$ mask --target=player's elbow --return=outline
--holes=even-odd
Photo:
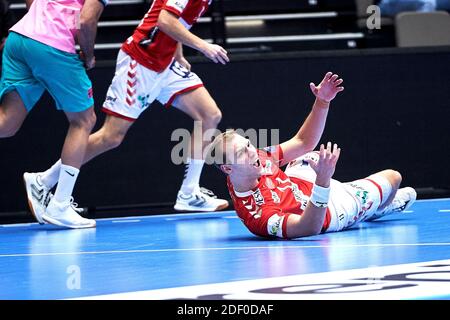
[[[320,234],[322,229],[322,225],[318,223],[306,223],[306,221],[302,220],[300,215],[291,214],[288,219],[287,224],[286,234],[287,238],[298,238],[312,236]]]
[[[95,4],[98,6],[94,8],[83,10],[82,11],[80,15],[79,21],[80,29],[83,28],[92,28],[96,27],[102,13],[103,9],[103,5],[101,4]]]
[[[168,29],[172,24],[173,26],[173,18],[171,14],[164,10],[162,10],[158,18],[157,23],[157,27],[163,31]]]
[[[94,27],[95,27],[97,23],[97,19],[95,17],[89,16],[85,16],[81,15],[79,25],[80,30],[90,30]]]

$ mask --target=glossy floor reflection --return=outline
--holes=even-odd
[[[355,269],[380,268],[386,266],[426,262],[450,259],[450,199],[431,200],[419,200],[411,207],[410,212],[386,217],[377,222],[365,223],[351,230],[288,241],[271,241],[258,238],[249,233],[233,211],[217,213],[185,214],[105,219],[97,220],[97,229],[75,230],[65,230],[54,226],[33,224],[0,225],[0,299],[60,299],[125,294],[116,298],[127,298],[127,293],[212,284],[219,286],[224,283],[253,280],[260,281],[289,276],[302,276]],[[408,294],[406,298],[431,298],[416,289],[414,295]],[[449,282],[450,271],[440,271],[441,280]],[[450,296],[442,286],[439,290],[439,298]],[[149,294],[137,298],[155,298]]]

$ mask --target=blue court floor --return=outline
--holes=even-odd
[[[96,229],[68,230],[48,225],[28,224],[0,225],[0,299],[240,299],[450,299],[450,199],[419,200],[406,213],[389,216],[375,222],[365,223],[348,231],[326,234],[289,241],[260,239],[249,233],[233,211],[214,213],[161,215],[157,216],[98,219]]]

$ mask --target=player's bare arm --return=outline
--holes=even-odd
[[[340,155],[340,149],[335,143],[332,148],[331,142],[327,142],[327,147],[321,144],[319,159],[317,163],[313,160],[308,160],[309,164],[317,174],[311,197],[302,215],[292,214],[288,217],[286,233],[288,238],[292,238],[316,235],[320,233],[325,219],[328,199],[326,193],[327,191],[329,196],[330,181],[335,171],[335,168]]]
[[[82,8],[80,16],[80,28],[77,37],[78,43],[80,46],[81,51],[80,54],[81,59],[84,61],[86,69],[92,69],[95,65],[94,47],[97,30],[97,24],[100,17],[104,9],[104,6],[102,2],[98,0],[86,0]]]
[[[26,0],[25,3],[26,1],[26,6],[27,10],[30,8],[34,0]]]
[[[211,44],[195,35],[183,26],[176,15],[166,10],[161,10],[158,20],[158,28],[177,41],[181,43],[197,50],[204,54],[208,58],[216,63],[226,64],[229,60],[226,50],[220,46],[215,44]]]
[[[340,85],[344,82],[338,75],[328,71],[318,86],[311,82],[310,85],[310,89],[316,98],[310,113],[295,136],[289,140],[281,144],[284,157],[282,165],[283,165],[297,158],[302,155],[315,149],[322,135],[325,125],[330,103],[336,96],[340,92],[344,90],[344,87]]]

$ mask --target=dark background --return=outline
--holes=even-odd
[[[330,140],[341,145],[342,152],[335,175],[336,179],[344,181],[362,177],[387,168],[397,169],[403,174],[404,184],[418,188],[419,197],[442,196],[450,189],[449,153],[450,85],[450,47],[437,49],[367,49],[346,51],[268,54],[231,55],[231,61],[227,66],[217,65],[200,58],[192,59],[192,68],[201,78],[223,112],[220,130],[228,127],[264,129],[278,128],[283,141],[294,135],[309,112],[314,99],[308,85],[311,81],[318,84],[327,70],[337,73],[344,79],[345,90],[333,101],[322,142]],[[184,166],[172,164],[170,157],[171,149],[178,143],[170,141],[172,131],[178,128],[192,128],[192,119],[173,108],[166,109],[156,102],[137,121],[120,147],[97,158],[82,168],[74,193],[77,203],[94,208],[141,205],[158,206],[172,206],[183,177]],[[1,156],[0,160],[2,188],[0,195],[0,213],[28,210],[22,179],[23,171],[43,171],[58,159],[67,129],[67,122],[63,113],[55,110],[53,101],[46,94],[29,115],[16,137],[0,140]],[[114,73],[114,62],[103,62],[88,74],[93,82],[98,120],[95,130],[103,124],[104,114],[99,110]],[[213,190],[221,197],[229,198],[223,175],[213,167],[205,166],[200,184]]]

